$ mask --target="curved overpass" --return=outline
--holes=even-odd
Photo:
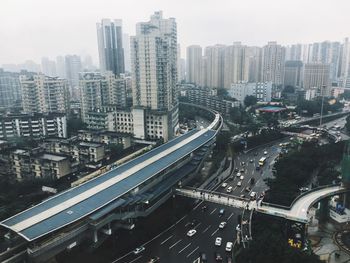
[[[292,220],[301,222],[306,223],[308,222],[308,211],[311,206],[321,200],[327,197],[332,196],[350,191],[350,190],[343,186],[339,185],[327,186],[316,188],[301,195],[296,199],[293,202],[290,207],[282,206],[277,205],[269,203],[264,203],[260,206],[255,207],[258,212],[281,217]]]

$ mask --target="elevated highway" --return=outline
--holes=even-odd
[[[85,237],[90,236],[93,242],[97,244],[101,238],[110,235],[115,228],[121,227],[129,229],[133,227],[132,219],[141,216],[146,216],[172,195],[172,189],[180,183],[186,183],[196,171],[214,144],[216,135],[222,126],[222,117],[214,112],[214,120],[207,128],[199,130],[193,130],[168,142],[130,161],[80,185],[58,194],[28,209],[5,220],[0,223],[3,230],[7,230],[6,239],[15,246],[21,244],[33,258],[44,255],[39,261],[45,261],[51,256],[67,248],[71,248],[82,242]],[[7,259],[5,255],[0,254],[0,261]],[[21,242],[14,242],[18,237],[22,237]],[[20,251],[15,256],[22,255],[24,251]],[[11,251],[11,245],[7,251]]]

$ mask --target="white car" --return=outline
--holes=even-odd
[[[240,181],[237,183],[237,187],[241,187],[242,186],[242,182]]]
[[[239,172],[235,175],[238,177],[242,176],[241,175],[241,173]]]
[[[251,198],[254,199],[256,198],[256,192],[251,192],[250,195]]]
[[[137,248],[132,252],[136,255],[137,255],[146,249],[142,246]]]
[[[267,155],[269,153],[266,151],[264,151],[264,155]]]
[[[240,180],[243,180],[244,178],[244,176],[242,174],[240,177]]]
[[[227,193],[231,193],[232,191],[232,186],[231,186],[227,188],[226,191]]]
[[[228,183],[224,183],[220,186],[223,188],[226,188],[227,184]]]
[[[221,222],[219,225],[219,228],[222,229],[226,226],[227,223],[224,221],[225,222]]]
[[[187,232],[187,236],[191,237],[196,234],[197,231],[194,229],[192,229]]]
[[[221,246],[222,240],[222,238],[221,237],[217,237],[215,241],[215,246]]]
[[[229,252],[232,250],[233,244],[232,242],[227,242],[226,245],[225,249],[228,253]]]

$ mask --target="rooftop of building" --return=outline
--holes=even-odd
[[[60,161],[67,159],[67,157],[59,155],[52,154],[48,153],[44,153],[44,154],[40,156],[40,159],[48,160],[53,161],[59,162]]]

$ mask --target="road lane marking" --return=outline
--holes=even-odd
[[[211,226],[210,224],[202,233],[205,233]]]
[[[187,255],[186,258],[190,257],[193,253],[199,249],[199,246],[197,246],[194,250]]]
[[[204,201],[200,201],[192,210],[193,211],[197,209],[203,202]]]
[[[217,232],[219,229],[218,227],[211,235],[212,236],[214,236]]]
[[[201,222],[197,224],[194,228],[195,229],[197,229],[201,224]]]
[[[235,213],[231,213],[227,220],[228,222],[229,220],[234,214]]]
[[[182,253],[183,251],[191,245],[191,243],[189,243],[189,244],[179,251],[178,254]]]
[[[210,215],[214,213],[217,209],[218,208],[214,208],[210,214]]]
[[[185,225],[186,228],[189,224],[190,226],[190,222],[187,222]]]
[[[179,240],[169,247],[169,249],[171,249],[175,246],[180,242],[183,240],[181,239]]]
[[[173,237],[173,235],[169,236],[168,238],[161,242],[161,246],[162,245],[167,242],[167,241]]]
[[[134,262],[143,257],[142,256],[141,254],[140,256],[136,258],[129,262],[130,263]]]

